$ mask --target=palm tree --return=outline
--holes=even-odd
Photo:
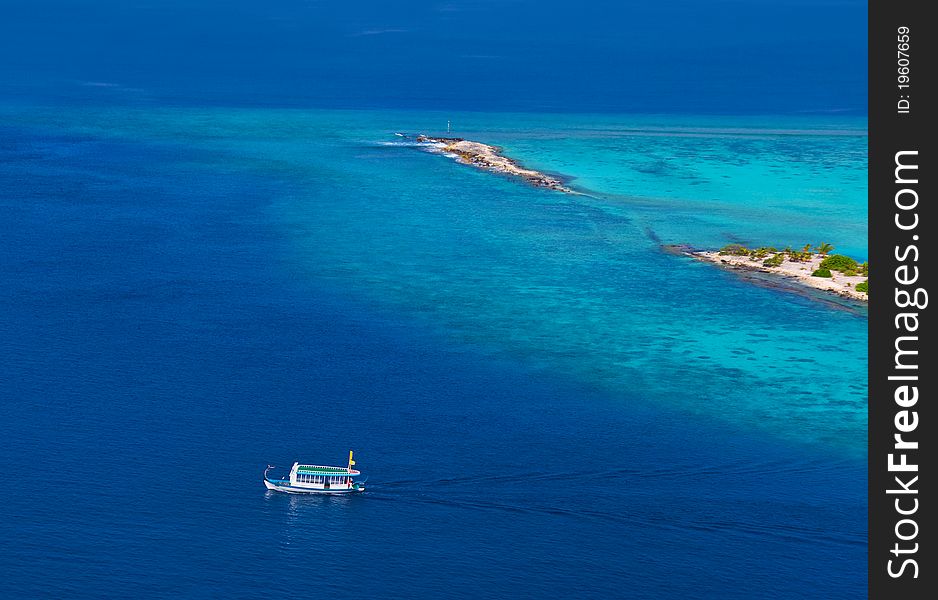
[[[830,243],[825,242],[816,246],[815,248],[818,253],[825,256],[834,250],[834,248]]]

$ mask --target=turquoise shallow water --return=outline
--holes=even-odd
[[[644,117],[605,123],[601,120],[541,139],[507,140],[509,150],[529,157],[537,164],[576,175],[575,183],[614,201],[623,202],[667,243],[688,243],[704,247],[718,247],[732,240],[749,244],[800,247],[807,243],[832,242],[838,250],[864,261],[867,257],[866,135],[864,119],[809,119],[805,118],[735,119]]]
[[[859,452],[865,447],[866,321],[862,309],[839,310],[812,299],[751,285],[728,273],[660,252],[658,243],[686,243],[696,247],[715,247],[731,241],[800,246],[802,241],[830,241],[841,251],[865,259],[865,120],[849,118],[537,115],[472,113],[457,116],[455,134],[499,145],[529,166],[564,173],[596,198],[551,193],[461,166],[402,144],[393,132],[438,132],[452,116],[439,113],[368,111],[175,110],[129,111],[120,108],[40,116],[38,124],[113,139],[143,140],[170,148],[182,140],[202,167],[247,171],[275,179],[289,191],[271,200],[267,217],[281,224],[282,257],[301,278],[410,314],[485,352],[513,357],[548,371],[564,373],[611,390],[642,390],[639,396],[765,430],[767,434]]]
[[[169,574],[154,594],[190,593],[208,583],[234,596],[257,593],[258,580],[317,559],[328,574],[346,574],[344,562],[365,561],[376,574],[359,585],[377,595],[405,593],[408,573],[427,573],[427,589],[448,596],[474,597],[474,569],[498,596],[522,584],[541,597],[576,584],[595,594],[630,590],[633,597],[748,597],[768,587],[789,598],[820,590],[823,597],[855,597],[865,584],[866,310],[745,281],[733,274],[660,251],[660,242],[709,247],[737,240],[798,245],[826,241],[859,258],[865,257],[865,132],[862,121],[842,119],[641,117],[290,110],[6,108],[2,140],[7,252],[4,331],[14,343],[5,357],[4,429],[16,442],[3,459],[16,464],[66,453],[75,477],[92,476],[89,464],[116,473],[127,460],[153,488],[153,499],[125,498],[119,486],[69,500],[83,531],[115,531],[102,554],[77,536],[55,541],[56,518],[20,499],[9,513],[31,515],[11,533],[34,540],[15,565],[57,566],[70,552],[86,559],[83,585],[63,583],[60,592],[87,591],[116,575],[122,584],[140,577],[124,556]],[[354,441],[374,482],[374,501],[350,505],[277,502],[254,488],[265,461],[290,461],[302,452],[342,453]],[[553,193],[463,166],[399,142],[393,131],[440,133],[448,117],[462,136],[501,145],[526,164],[568,175],[591,196]],[[218,473],[231,495],[175,494],[177,478],[198,478],[206,459],[223,463]],[[325,550],[312,543],[324,517],[370,539]],[[224,557],[189,566],[180,550],[192,540],[207,554],[225,546]],[[501,558],[491,542],[503,534],[512,553]],[[148,517],[143,530],[125,511],[128,506]],[[101,506],[126,518],[103,522]],[[165,551],[160,559],[144,556],[153,545]],[[199,518],[221,529],[206,535]],[[421,477],[434,485],[413,491]],[[313,421],[298,428],[297,413]],[[231,563],[246,570],[232,578]]]

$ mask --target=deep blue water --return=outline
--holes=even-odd
[[[143,103],[191,105],[408,108],[434,110],[760,114],[866,114],[867,3],[862,0],[641,0],[598,0],[573,6],[561,0],[434,0],[331,2],[312,0],[282,0],[273,3],[248,0],[162,0],[32,0],[28,2],[3,2],[0,36],[0,97],[26,97],[45,104],[54,98],[67,103]]]
[[[755,124],[721,120],[699,142],[710,162],[697,173],[705,189],[698,198],[675,176],[605,169],[574,173],[593,186],[610,183],[610,198],[574,197],[533,189],[392,142],[391,131],[428,129],[441,115],[415,112],[5,108],[0,133],[0,456],[10,475],[0,503],[0,595],[7,597],[252,597],[305,585],[310,593],[374,597],[857,598],[866,592],[866,322],[863,310],[743,282],[731,274],[662,253],[651,228],[669,241],[706,244],[752,232],[751,202],[723,196],[716,217],[708,203],[721,155],[767,174],[766,217],[758,236],[815,238],[828,228],[809,219],[795,228],[781,199],[799,195],[809,215],[850,204],[864,189],[851,165],[866,144],[861,125],[842,136],[844,122],[817,121],[803,134],[767,134],[780,123],[767,121],[751,148],[726,132]],[[533,162],[568,161],[573,171],[587,147],[601,164],[629,165],[641,140],[611,127],[626,121],[647,133],[653,125],[610,116],[601,142],[563,115],[542,117],[543,141],[531,141],[512,115],[475,115],[473,135],[509,146]],[[260,477],[266,463],[342,462],[351,447],[370,489],[355,498],[301,498],[264,492]],[[862,249],[865,215],[843,213],[831,243]],[[821,154],[833,158],[798,184],[783,175]],[[685,137],[663,149],[693,156]],[[634,175],[642,184],[624,195]]]

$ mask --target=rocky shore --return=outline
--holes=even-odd
[[[458,162],[489,171],[519,178],[536,187],[542,187],[566,193],[575,193],[571,189],[565,186],[562,181],[555,177],[533,170],[522,167],[518,162],[501,154],[501,148],[460,138],[434,137],[419,134],[416,139],[419,144],[425,146],[427,150],[454,158]]]

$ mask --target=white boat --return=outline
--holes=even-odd
[[[268,472],[275,467],[270,465],[264,470],[264,484],[268,490],[297,494],[341,494],[363,492],[365,488],[363,482],[353,480],[360,476],[361,472],[352,468],[355,463],[351,450],[347,467],[341,467],[318,465],[305,465],[294,462],[288,477],[279,479],[271,477]]]

